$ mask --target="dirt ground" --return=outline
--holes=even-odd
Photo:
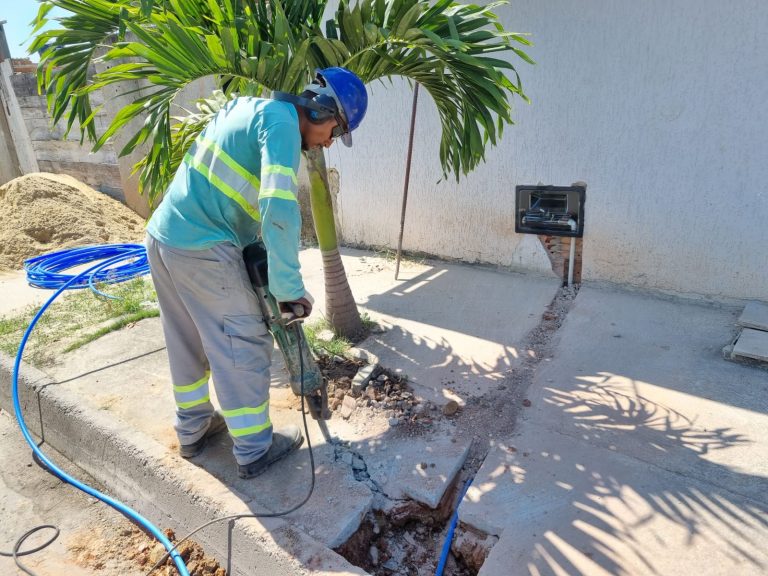
[[[30,449],[24,441],[13,416],[0,410],[0,513],[5,520],[0,525],[0,551],[7,553],[11,551],[16,540],[29,529],[42,524],[55,525],[60,531],[59,537],[50,545],[34,554],[22,556],[20,561],[39,576],[94,576],[144,576],[150,568],[164,553],[163,547],[120,514],[105,504],[62,482],[35,463]],[[206,557],[198,544],[193,542],[182,544],[180,552],[193,576],[225,576],[225,570],[212,559]],[[43,443],[43,452],[68,473],[98,489],[104,489],[82,471],[69,463]],[[54,534],[51,529],[37,533],[23,544],[21,551],[32,549],[48,540]],[[0,575],[21,574],[11,558],[0,556]],[[169,576],[177,571],[169,566],[161,566],[153,574]]]
[[[17,270],[22,268],[24,260],[37,255],[70,247],[109,243],[141,242],[144,236],[144,224],[142,219],[128,207],[69,176],[46,173],[35,173],[19,177],[0,187],[0,271]]]

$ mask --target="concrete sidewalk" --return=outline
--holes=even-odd
[[[387,369],[407,374],[416,396],[440,404],[452,398],[465,408],[455,417],[435,416],[433,424],[416,435],[403,426],[391,426],[385,413],[362,409],[346,421],[335,414],[328,427],[343,443],[328,444],[309,421],[318,484],[307,505],[286,517],[215,525],[196,536],[232,574],[366,574],[333,551],[355,533],[372,508],[391,514],[413,504],[428,508],[450,505],[473,441],[491,449],[460,508],[461,530],[499,538],[479,572],[484,576],[519,574],[669,574],[696,571],[703,575],[764,573],[767,566],[768,510],[767,371],[723,361],[719,349],[729,341],[738,310],[656,298],[604,288],[582,287],[560,331],[552,329],[550,345],[537,348],[530,339],[552,313],[547,310],[560,288],[557,279],[497,272],[478,267],[437,263],[403,263],[398,281],[393,278],[394,263],[369,252],[344,250],[344,264],[359,306],[387,329],[361,344]],[[310,475],[307,446],[253,482],[237,479],[225,434],[195,462],[178,459],[171,423],[173,403],[159,322],[154,318],[104,337],[67,356],[45,374],[24,367],[22,395],[29,424],[49,443],[155,522],[182,534],[204,521],[224,515],[285,509],[300,501],[308,490]],[[297,402],[288,389],[284,372],[274,367],[271,419],[277,424],[302,421]],[[318,250],[304,250],[301,257],[305,279],[322,312],[323,280]],[[511,419],[526,389],[530,405],[514,434],[496,435],[514,424],[494,421],[495,416]],[[7,409],[10,365],[6,358],[0,368],[3,406]]]
[[[737,310],[652,298],[632,293],[583,287],[561,330],[556,355],[538,369],[530,391],[531,408],[515,436],[498,445],[488,456],[460,508],[461,521],[501,537],[480,571],[481,576],[509,574],[758,575],[768,571],[768,372],[724,361],[720,350],[734,332]]]

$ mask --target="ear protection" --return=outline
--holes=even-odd
[[[320,109],[310,107],[307,114],[310,121],[317,124],[320,124],[330,119],[335,118],[338,113],[337,111],[335,102],[332,97],[324,94],[319,94],[312,98],[311,102],[317,104]]]
[[[330,119],[335,118],[338,114],[335,102],[332,97],[324,94],[317,95],[310,99],[284,92],[274,91],[272,97],[272,99],[291,103],[305,108],[307,117],[309,121],[315,124],[320,124],[325,122]]]

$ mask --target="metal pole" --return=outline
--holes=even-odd
[[[575,256],[576,238],[571,236],[569,260],[568,275],[568,288],[572,287],[573,281],[574,270],[575,262]]]
[[[396,262],[395,279],[398,279],[399,270],[401,258],[402,243],[403,237],[408,191],[409,185],[414,133],[418,94],[419,85],[417,82],[414,88],[409,138],[403,196],[402,202],[400,226]]]

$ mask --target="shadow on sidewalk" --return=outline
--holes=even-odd
[[[546,386],[541,397],[544,413],[561,419],[556,432],[539,430],[539,423],[529,426],[511,447],[502,447],[497,465],[475,492],[475,500],[492,507],[506,507],[510,519],[504,528],[513,550],[493,550],[488,559],[489,568],[517,559],[510,573],[545,575],[664,575],[678,573],[684,564],[686,574],[764,574],[768,568],[768,554],[765,543],[768,538],[768,478],[748,472],[752,463],[760,466],[766,451],[754,452],[756,461],[735,461],[726,451],[760,445],[760,441],[728,426],[708,428],[683,413],[641,395],[636,381],[613,374],[604,373],[578,378],[573,386]],[[512,490],[499,490],[499,484],[512,481]]]

